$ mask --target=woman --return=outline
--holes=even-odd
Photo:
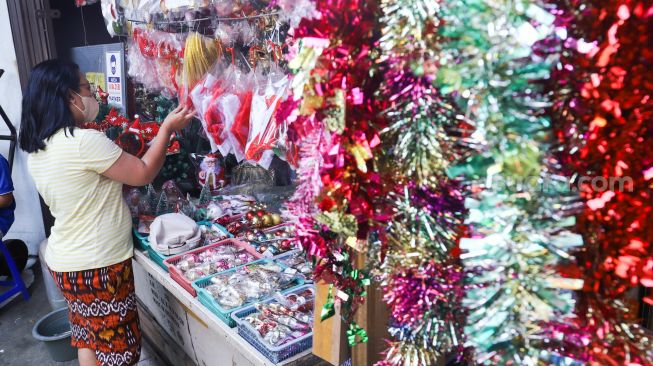
[[[45,254],[45,260],[69,305],[69,313],[72,329],[72,345],[78,348],[80,366],[105,365],[135,365],[140,355],[140,334],[131,262],[133,247],[130,230],[131,216],[122,197],[122,185],[142,186],[152,181],[162,167],[171,135],[187,126],[194,113],[191,108],[180,106],[167,116],[147,153],[140,159],[124,152],[101,132],[77,128],[83,123],[95,119],[98,112],[98,104],[91,92],[90,84],[75,64],[58,60],[50,60],[39,64],[32,70],[23,99],[20,145],[28,154],[28,167],[39,192],[50,209],[55,219]]]

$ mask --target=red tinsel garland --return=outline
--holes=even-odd
[[[579,218],[578,227],[585,237],[586,247],[577,255],[579,269],[569,268],[563,270],[566,275],[582,272],[586,286],[577,305],[578,323],[571,326],[560,326],[559,331],[567,335],[566,341],[585,348],[583,359],[603,365],[650,364],[653,359],[645,354],[647,342],[632,315],[628,315],[627,292],[638,285],[653,287],[653,257],[650,252],[653,241],[653,109],[653,75],[649,71],[653,65],[653,1],[616,0],[588,2],[579,0],[558,4],[558,25],[569,34],[563,42],[561,64],[552,77],[552,89],[556,98],[554,110],[557,121],[559,142],[564,146],[561,159],[571,171],[576,172],[579,191],[587,205]],[[645,298],[646,302],[653,303],[653,299]]]

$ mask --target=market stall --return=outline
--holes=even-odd
[[[619,91],[629,84],[638,94],[651,86],[626,72],[651,54],[635,46],[638,33],[645,42],[652,8],[640,2],[608,1],[604,7],[581,0],[572,5],[556,1],[266,0],[101,0],[107,31],[123,39],[124,53],[108,52],[103,63],[108,75],[98,96],[105,101],[102,115],[85,127],[102,130],[126,151],[142,156],[169,110],[180,104],[193,105],[198,116],[192,125],[169,142],[167,163],[152,186],[125,189],[125,197],[133,215],[137,290],[144,314],[144,330],[163,344],[160,351],[181,364],[302,364],[310,352],[334,365],[426,366],[445,362],[490,365],[652,364],[649,332],[638,325],[627,295],[636,286],[651,287],[651,258],[647,254],[651,169],[633,154],[651,155],[639,148],[651,133],[644,123],[650,97],[633,97]],[[576,178],[603,179],[606,172],[633,175],[629,193],[619,187],[607,192]],[[122,53],[128,84],[120,74]],[[617,133],[628,124],[628,137]]]
[[[98,118],[83,127],[103,131],[121,147],[136,156],[143,156],[168,112],[180,104],[192,105],[198,114],[189,128],[171,139],[164,168],[153,183],[145,187],[125,187],[125,199],[132,213],[135,248],[134,268],[144,333],[173,364],[217,365],[217,360],[229,360],[233,365],[315,364],[316,360],[311,354],[316,289],[312,279],[313,265],[296,239],[294,222],[282,210],[296,188],[292,183],[297,165],[297,147],[288,135],[288,119],[279,115],[282,102],[287,99],[293,79],[286,62],[284,46],[289,24],[279,11],[265,2],[251,1],[157,1],[105,1],[101,4],[108,32],[123,39],[122,45],[77,48],[72,51],[96,89],[102,106]],[[104,65],[99,72],[93,68],[96,64]]]
[[[276,364],[265,356],[239,335],[237,328],[231,328],[178,284],[171,280],[165,271],[148,258],[144,252],[137,250],[134,262],[134,268],[143,329],[147,337],[152,340],[158,353],[175,365],[195,364],[200,365],[214,365],[216,360],[222,360],[234,365],[272,365]],[[315,359],[308,356],[312,351],[308,348],[278,363],[287,365],[308,364],[315,364]]]

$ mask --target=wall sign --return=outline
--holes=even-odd
[[[123,85],[124,85],[122,77],[122,60],[120,52],[106,52],[106,60],[105,64],[106,68],[106,82],[107,88],[106,92],[109,94],[108,103],[110,104],[124,109],[125,104],[123,98]]]

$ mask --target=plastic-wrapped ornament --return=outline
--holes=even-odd
[[[232,255],[238,252],[239,250],[238,248],[232,245],[221,245],[223,246],[218,246],[215,250],[216,253],[221,254],[232,254]]]
[[[307,324],[300,322],[296,319],[293,317],[288,316],[284,315],[281,315],[276,318],[276,320],[278,323],[288,327],[293,330],[297,330],[310,331],[310,326]]]
[[[210,279],[210,282],[215,286],[227,286],[228,284],[228,278],[225,276],[215,276]]]
[[[240,293],[235,289],[231,287],[224,287],[220,293],[217,302],[222,306],[228,309],[236,308],[243,305],[244,300]]]
[[[202,277],[206,276],[206,274],[198,269],[196,268],[191,268],[191,269],[185,272],[184,276],[190,281],[194,281]]]
[[[269,332],[264,336],[264,340],[270,343],[271,345],[276,346],[282,345],[292,331],[285,326],[279,325]]]
[[[282,240],[279,244],[279,249],[282,251],[288,251],[292,248],[292,244],[291,241],[286,239],[287,240]]]
[[[216,28],[215,33],[215,37],[220,40],[224,44],[232,44],[235,40],[233,35],[235,34],[233,26],[230,25],[225,22],[220,22]]]
[[[156,215],[159,216],[172,212],[170,210],[168,198],[165,192],[162,192],[160,196],[159,201],[156,207]]]
[[[267,247],[267,251],[266,252],[270,254],[272,256],[274,256],[280,253],[281,251],[277,246],[276,244],[271,244]]]
[[[179,263],[177,265],[178,268],[185,272],[196,266],[197,260],[198,260],[196,256],[192,255],[184,255],[181,259]]]
[[[254,231],[250,230],[245,233],[245,239],[249,241],[252,241],[257,239],[256,233]]]
[[[142,198],[139,188],[133,188],[127,193],[125,199],[127,203],[131,213],[133,219],[137,219],[139,217]]]
[[[212,274],[216,272],[217,272],[216,269],[215,264],[212,262],[208,262],[208,261],[201,264],[197,267],[198,270],[208,275]]]
[[[255,42],[256,34],[256,29],[249,24],[249,22],[245,21],[239,24],[239,32],[238,36],[239,36],[241,42],[246,45],[250,45],[254,40]]]

